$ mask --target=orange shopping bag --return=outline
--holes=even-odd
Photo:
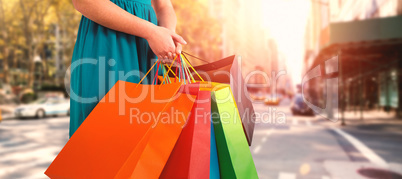
[[[142,141],[147,143],[142,154],[140,150],[135,150],[126,162],[124,167],[121,168],[115,178],[158,178],[162,171],[178,139],[183,128],[186,124],[195,100],[198,94],[199,88],[198,84],[192,85],[182,85],[179,89],[178,94],[172,102],[168,103],[167,107],[160,113],[159,120],[152,131],[152,135],[150,135],[148,140]]]
[[[45,174],[51,178],[158,178],[176,142],[192,108],[198,90],[197,86],[189,88],[181,83],[174,83],[157,86],[158,85],[144,85],[118,81],[95,108],[67,143],[46,171]]]

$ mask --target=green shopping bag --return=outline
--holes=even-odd
[[[211,109],[214,126],[218,155],[220,172],[221,178],[238,178],[242,179],[245,178],[249,179],[258,178],[257,172],[253,160],[246,137],[243,131],[242,123],[240,119],[238,110],[233,97],[230,87],[226,87],[216,91],[212,91],[211,98],[212,100]]]

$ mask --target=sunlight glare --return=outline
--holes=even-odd
[[[286,59],[286,66],[287,74],[290,75],[293,81],[293,84],[297,84],[301,82],[301,75],[302,65],[304,57],[304,37],[307,20],[308,13],[310,6],[310,0],[265,0],[262,5],[263,17],[263,26],[269,33],[273,39],[275,39],[278,45],[278,50],[283,53]]]

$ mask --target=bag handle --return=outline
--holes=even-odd
[[[152,84],[156,84],[158,81],[157,75],[159,71],[160,65],[160,60],[157,65],[157,67],[155,75],[153,81],[152,79]]]
[[[137,83],[136,87],[143,82],[143,81],[146,77],[152,70],[159,61],[160,64],[160,60],[158,59],[151,67],[143,77],[140,81],[141,82]],[[172,62],[169,68],[169,69],[177,78],[176,73],[175,75],[171,69],[170,69],[174,62],[177,57],[177,55]],[[165,79],[167,73],[166,72],[164,79]],[[164,80],[163,80],[161,84],[163,84]]]
[[[186,75],[190,76],[192,79],[194,83],[195,81],[192,75],[191,74],[190,70],[188,69],[187,65],[190,66],[190,67],[196,74],[201,80],[203,83],[204,81],[203,79],[190,63],[184,54],[182,53],[179,58],[184,62],[180,64],[182,68],[183,66],[184,70],[183,74],[188,74]],[[176,56],[174,60],[173,60],[171,65],[169,66],[167,71],[173,72],[172,73],[177,79],[177,76],[171,69],[173,62],[176,60],[177,56]],[[185,80],[189,80],[190,81],[189,79],[186,79],[185,75],[184,75],[183,79]],[[167,75],[167,73],[166,73],[163,79],[165,80],[165,78]],[[185,58],[181,58],[182,55]],[[161,85],[163,83],[162,81]]]
[[[199,74],[193,67],[189,62],[185,55],[184,55],[182,51],[183,56],[185,60],[185,61],[197,75],[201,80],[203,83],[204,81],[203,79]]]
[[[173,65],[175,61],[178,56],[177,54],[168,68],[168,72],[169,70],[173,72],[171,69],[171,68]],[[169,73],[165,73],[164,78],[163,76],[163,80],[160,85],[161,86],[164,82],[168,74]]]
[[[196,74],[201,80],[203,83],[204,81],[203,79],[190,63],[185,55],[186,54],[193,57],[206,62],[206,61],[200,58],[196,57],[192,55],[182,51],[183,52],[179,55],[176,55],[172,62],[167,69],[165,75],[164,73],[163,79],[160,85],[162,85],[165,81],[169,72],[170,72],[174,75],[176,79],[180,79],[181,78],[177,77],[177,74],[171,69],[178,56],[181,62],[180,65],[183,69],[183,80],[186,80],[195,82],[195,80],[188,67],[189,66]],[[162,62],[158,59],[147,72],[136,86],[136,87],[143,82],[143,81],[146,77],[152,70],[158,63],[158,68],[156,74],[157,75],[159,67],[161,67],[163,66],[159,64]],[[166,64],[162,64],[165,65],[162,67],[167,67]],[[170,81],[170,79],[167,80]],[[187,76],[187,80],[186,78]],[[190,79],[191,77],[191,81]]]
[[[141,85],[141,83],[151,71],[160,60],[158,59],[152,66],[148,71],[143,77],[140,81],[141,82],[137,83],[136,88],[140,83]]]
[[[212,63],[210,62],[209,62],[199,57],[197,57],[188,53],[184,51],[182,51],[183,56],[185,54],[192,57],[204,62],[208,64]]]

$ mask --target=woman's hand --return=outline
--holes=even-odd
[[[172,31],[166,28],[158,26],[153,27],[153,33],[147,38],[146,38],[152,51],[160,58],[163,59],[170,58],[168,59],[173,59],[176,53],[176,43],[182,44],[186,44],[187,43],[183,38]]]
[[[176,51],[175,51],[177,55],[180,55],[182,50],[182,45],[180,43],[176,42],[175,41],[176,47]]]

